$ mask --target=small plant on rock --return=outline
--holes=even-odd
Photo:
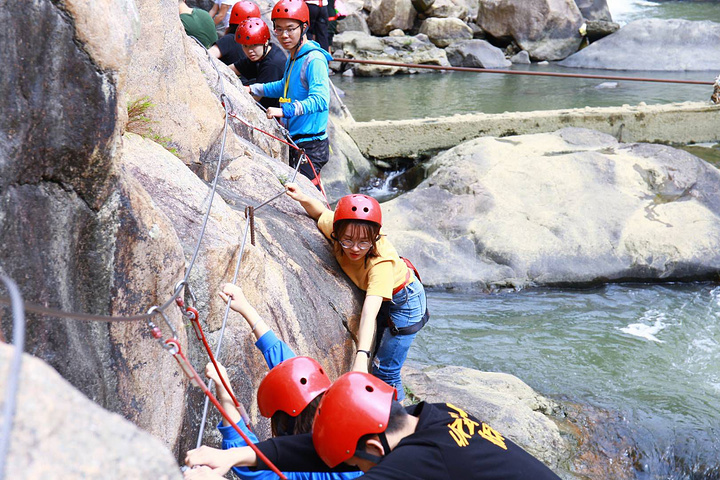
[[[161,145],[172,154],[179,157],[178,153],[176,148],[171,146],[172,138],[161,136],[152,129],[151,125],[158,122],[151,119],[148,114],[149,110],[155,106],[146,95],[136,100],[127,102],[128,121],[126,127],[126,131],[137,134],[145,138],[147,138]]]

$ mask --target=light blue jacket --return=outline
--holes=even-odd
[[[327,127],[330,97],[328,69],[328,62],[334,58],[315,41],[305,40],[294,59],[288,58],[286,62],[283,78],[277,81],[263,84],[254,84],[250,86],[253,95],[263,97],[280,98],[284,117],[283,121],[290,134],[295,141],[323,140],[328,137],[326,131]],[[282,98],[287,98],[291,102],[283,103]]]
[[[279,339],[272,331],[268,331],[256,342],[256,346],[262,353],[270,370],[283,361],[296,356],[289,346]],[[347,480],[356,478],[362,475],[362,472],[333,473],[325,472],[283,472],[289,480]],[[223,449],[248,446],[243,439],[232,426],[223,426],[222,421],[217,427],[223,437],[222,444]],[[269,480],[278,478],[276,474],[271,471],[264,470],[260,471],[253,471],[243,467],[232,467],[233,472],[242,480]],[[259,440],[247,427],[242,421],[237,424],[254,444]]]

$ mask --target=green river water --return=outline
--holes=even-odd
[[[426,364],[448,364],[513,374],[543,394],[614,413],[622,425],[612,425],[629,436],[623,440],[633,444],[637,479],[720,479],[720,287],[710,284],[658,284],[654,285],[610,285],[588,290],[533,290],[477,295],[430,291],[428,299],[432,320],[419,334],[409,353],[409,359]],[[344,100],[357,120],[417,118],[483,111],[491,113],[579,107],[708,100],[712,87],[591,80],[561,79],[483,74],[447,73],[381,78],[332,78],[336,85],[347,93]],[[641,2],[608,0],[615,20],[622,24],[642,17],[680,18],[720,21],[720,4],[688,2]],[[539,70],[692,79],[712,81],[718,72],[663,73],[572,70],[550,65],[512,68]]]

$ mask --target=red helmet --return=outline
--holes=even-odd
[[[238,25],[246,19],[254,17],[261,17],[261,12],[258,6],[254,3],[248,0],[241,0],[234,4],[231,11],[229,22],[232,25]]]
[[[235,38],[236,42],[242,45],[264,45],[270,38],[270,33],[269,29],[263,20],[259,18],[250,18],[240,23],[237,30],[236,29]]]
[[[359,372],[349,372],[338,378],[326,392],[320,403],[315,415],[312,431],[313,444],[317,453],[326,464],[332,468],[355,455],[357,442],[363,435],[380,433],[386,430],[390,414],[392,402],[397,397],[396,389],[370,374]]]
[[[370,221],[382,226],[382,215],[379,203],[374,198],[360,194],[353,194],[341,198],[336,205],[333,223],[346,219],[355,220],[363,220]]]
[[[331,384],[330,380],[318,362],[309,357],[298,356],[288,359],[271,369],[262,381],[257,392],[257,399],[260,412],[264,417],[271,417],[276,412],[280,410],[293,417],[299,415],[306,406],[320,394],[326,391]]]
[[[288,19],[297,20],[303,23],[309,23],[309,10],[304,0],[280,0],[273,8],[271,16],[271,20],[274,21],[278,19]]]

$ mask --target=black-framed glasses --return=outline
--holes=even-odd
[[[281,36],[285,34],[291,35],[295,31],[300,28],[299,24],[298,26],[285,28],[285,29],[276,27],[272,30],[276,36]]]
[[[372,246],[372,242],[364,241],[358,242],[354,242],[350,240],[341,240],[339,242],[342,248],[347,249],[353,248],[355,246],[361,250],[367,250]]]

